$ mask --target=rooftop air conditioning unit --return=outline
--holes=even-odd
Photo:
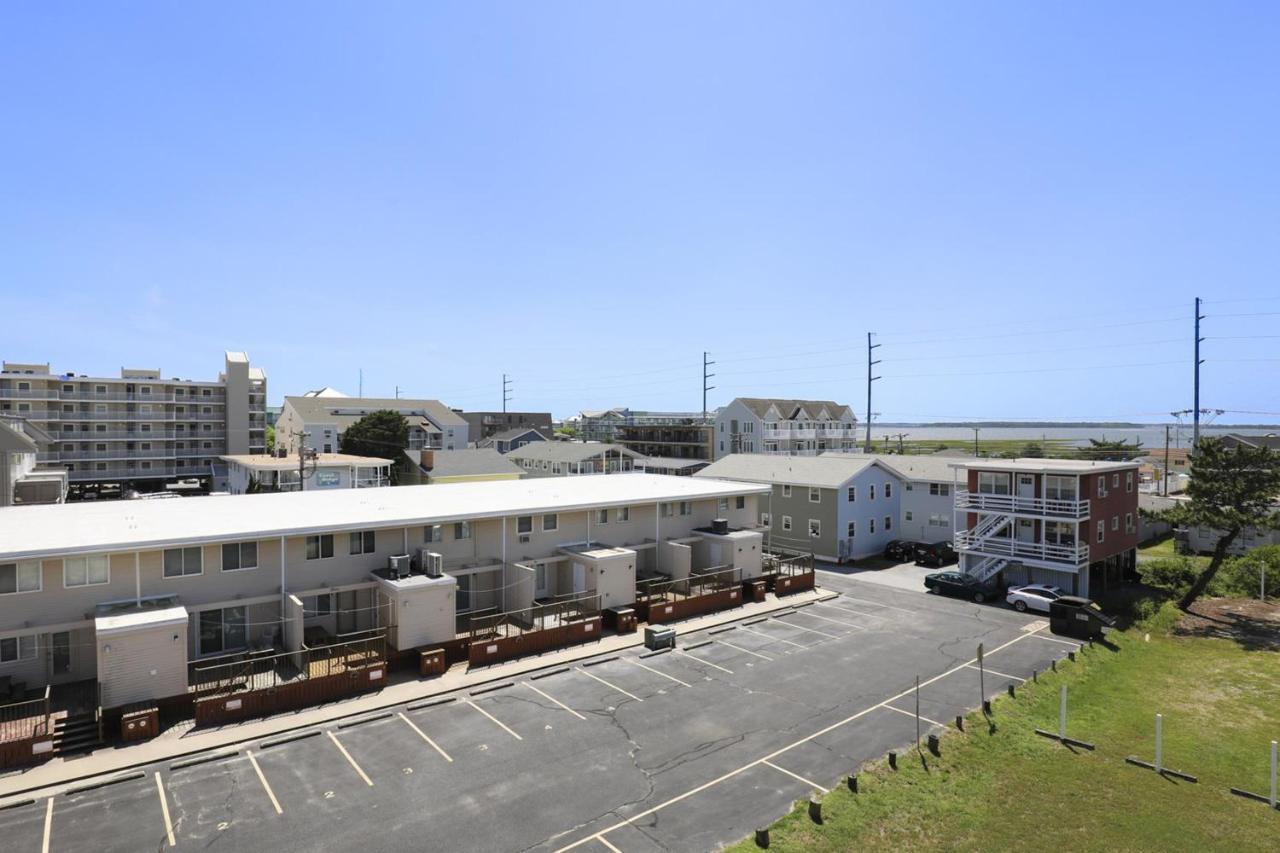
[[[410,574],[411,559],[410,555],[390,555],[388,558],[388,574],[393,579],[402,579],[406,577]]]
[[[423,572],[430,577],[441,577],[443,573],[443,556],[439,553],[430,551],[424,547],[419,550],[419,564]]]
[[[728,534],[729,530],[729,524],[727,519],[721,518],[715,518],[712,522],[712,532],[721,535]]]

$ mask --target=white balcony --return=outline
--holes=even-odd
[[[981,493],[960,489],[955,492],[955,506],[956,510],[1050,517],[1050,518],[1082,520],[1089,518],[1089,500],[1070,500],[1023,497],[1014,495]]]
[[[0,388],[0,399],[55,399],[59,396],[57,390],[39,389],[31,389],[21,390],[14,388]]]
[[[1052,568],[1056,565],[1078,568],[1088,565],[1089,560],[1089,547],[1085,542],[1061,543],[1024,541],[1006,537],[990,537],[981,539],[973,535],[973,531],[966,530],[955,533],[954,544],[957,551],[988,556],[1001,557]]]

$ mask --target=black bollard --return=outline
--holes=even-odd
[[[1076,659],[1076,652],[1073,650],[1068,652],[1068,659],[1074,663]]]
[[[808,814],[810,819],[817,824],[822,824],[822,804],[820,800],[811,796],[808,802]]]
[[[955,718],[955,724],[958,731],[964,731],[964,717],[958,714]]]
[[[858,778],[856,774],[852,774],[847,777],[847,786],[851,793],[858,794]]]
[[[940,757],[940,737],[936,734],[928,734],[928,750],[936,757]]]
[[[1038,683],[1038,672],[1035,670],[1033,670],[1032,677],[1033,683]]]
[[[763,828],[757,828],[755,832],[755,841],[757,846],[761,848],[768,848],[770,845],[769,828],[765,827]]]
[[[1016,698],[1015,685],[1011,684],[1007,686],[1007,691],[1010,698]]]
[[[897,768],[897,753],[891,750],[888,754],[888,761],[890,768],[896,770]]]
[[[984,699],[982,705],[983,712],[987,715],[992,715],[992,708],[990,700]]]
[[[1051,668],[1055,673],[1056,671],[1056,659],[1055,659],[1051,661]]]

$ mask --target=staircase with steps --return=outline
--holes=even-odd
[[[1010,560],[1000,557],[988,556],[976,565],[966,569],[966,573],[975,578],[980,582],[985,582],[1002,570],[1009,564]]]
[[[1011,523],[1012,516],[1000,514],[993,514],[983,517],[979,522],[970,532],[972,539],[973,546],[977,547]]]
[[[72,713],[54,720],[53,733],[53,745],[55,754],[65,754],[89,750],[102,745],[96,713],[88,710],[87,712]]]

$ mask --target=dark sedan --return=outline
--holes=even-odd
[[[886,546],[884,552],[884,558],[895,561],[904,561],[913,558],[916,548],[923,543],[920,543],[908,540],[891,540]]]
[[[927,590],[940,594],[970,599],[977,603],[983,603],[998,596],[999,588],[989,582],[983,582],[963,572],[938,572],[927,575],[924,579],[924,584]]]
[[[958,556],[950,541],[945,540],[933,543],[920,543],[915,546],[915,561],[917,565],[927,566],[940,568],[958,562]]]

